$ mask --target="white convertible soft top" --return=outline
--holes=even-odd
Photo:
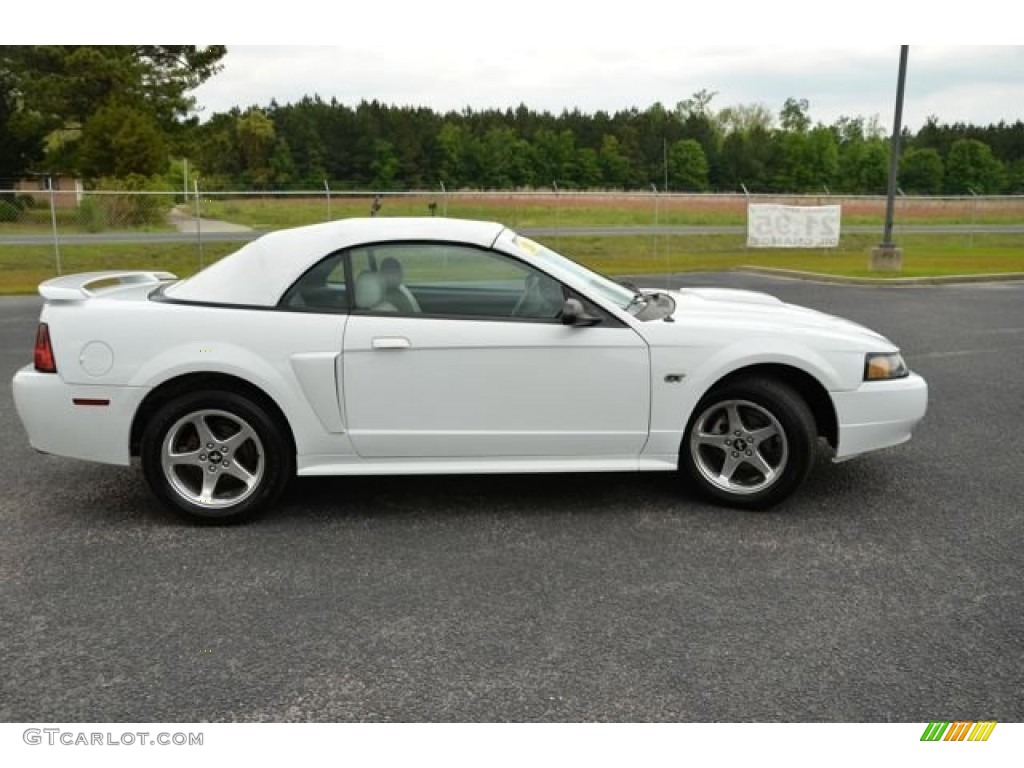
[[[164,292],[167,297],[182,300],[257,306],[274,306],[293,282],[314,264],[335,251],[360,245],[398,241],[431,241],[464,243],[490,248],[505,228],[497,223],[432,217],[414,218],[386,218],[353,218],[268,233],[189,278],[168,287]]]

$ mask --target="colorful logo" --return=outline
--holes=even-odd
[[[997,723],[996,721],[956,721],[954,722],[930,722],[921,737],[920,741],[987,741]]]

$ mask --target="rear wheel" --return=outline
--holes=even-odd
[[[680,455],[680,468],[704,494],[714,500],[731,506],[763,510],[786,498],[805,480],[813,461],[816,442],[815,421],[806,403],[791,387],[772,379],[750,378],[735,381],[712,391],[701,400],[688,424]]]
[[[294,460],[283,429],[260,405],[246,397],[231,392],[207,391],[182,396],[167,403],[156,412],[144,431],[140,451],[144,475],[156,495],[173,509],[196,521],[206,523],[233,523],[248,520],[261,511],[281,493],[293,472]]]

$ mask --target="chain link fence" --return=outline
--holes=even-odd
[[[174,192],[61,189],[0,189],[0,292],[14,292],[7,278],[22,272],[57,274],[95,268],[135,268],[146,264],[191,273],[266,231],[358,216],[443,216],[499,221],[524,234],[539,238],[573,256],[593,251],[610,257],[616,250],[655,259],[669,268],[680,254],[699,253],[709,257],[746,251],[746,213],[748,203],[843,206],[839,252],[861,251],[879,242],[886,203],[884,196],[792,195],[663,193],[654,188],[645,192],[559,190],[557,183],[549,189],[492,192],[435,190],[398,191],[333,191],[326,183],[323,189],[303,191],[204,191],[198,182],[191,189]],[[1024,196],[899,197],[896,199],[896,238],[951,238],[959,247],[973,248],[992,241],[1024,247]]]

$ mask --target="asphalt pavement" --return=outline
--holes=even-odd
[[[769,513],[745,513],[712,507],[692,497],[673,474],[313,479],[298,481],[274,513],[249,526],[211,529],[182,524],[149,495],[139,471],[38,455],[29,448],[12,406],[9,378],[30,357],[39,299],[26,297],[0,299],[0,527],[0,721],[843,721],[1024,720],[1024,579],[1022,575],[1024,283],[879,287],[826,285],[739,274],[696,274],[665,279],[665,283],[753,288],[865,323],[895,339],[932,388],[929,412],[911,443],[840,465],[822,461],[796,498]]]

